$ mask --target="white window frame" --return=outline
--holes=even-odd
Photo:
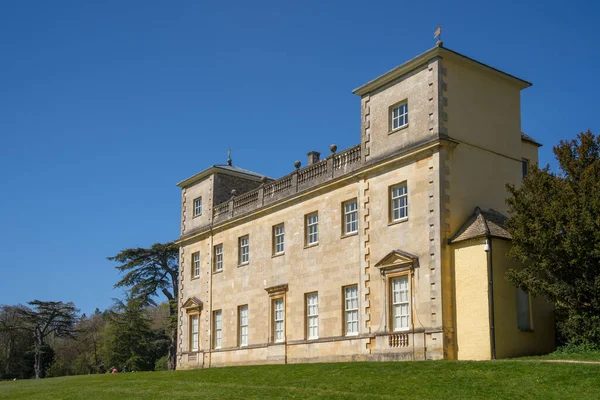
[[[359,232],[358,231],[358,204],[357,199],[353,199],[347,201],[343,203],[343,213],[344,217],[343,224],[343,234],[347,235]]]
[[[213,341],[213,349],[220,349],[222,346],[222,310],[217,310],[213,312],[213,330],[214,334]]]
[[[406,181],[399,184],[390,187],[390,218],[391,222],[403,221],[408,219],[408,187]]]
[[[319,244],[318,214],[318,212],[314,212],[305,216],[306,236],[306,245],[309,246]]]
[[[408,104],[407,100],[402,102],[395,105],[390,108],[391,130],[393,131],[404,127],[408,125]]]
[[[196,253],[192,253],[192,278],[197,278],[200,276],[201,268],[201,263],[200,252],[194,252]]]
[[[190,351],[198,351],[199,347],[199,314],[195,314],[190,316]]]
[[[308,340],[318,339],[319,338],[318,301],[318,293],[316,292],[306,294],[306,336]]]
[[[285,250],[284,242],[285,240],[285,231],[284,222],[273,227],[273,254],[275,255],[284,254]]]
[[[283,298],[277,298],[272,300],[273,308],[273,341],[276,343],[280,343],[285,341],[285,304]]]
[[[223,246],[224,245],[221,244],[214,246],[214,257],[215,263],[214,272],[221,272],[223,269]]]
[[[358,335],[359,331],[359,318],[358,285],[353,285],[344,287],[344,336],[353,336]]]
[[[248,315],[248,305],[243,305],[238,308],[238,312],[239,318],[238,316],[239,332],[239,347],[243,347],[248,345],[248,335],[249,331],[248,324],[249,326]]]
[[[246,235],[239,238],[239,244],[238,248],[239,254],[239,263],[240,265],[244,265],[249,263],[249,235]]]
[[[408,275],[404,275],[390,278],[390,295],[391,317],[391,325],[393,331],[407,331],[410,329],[411,321],[411,303],[410,280]],[[403,282],[406,287],[401,287]]]
[[[196,216],[202,215],[202,196],[201,196],[193,200],[193,214],[194,218]]]

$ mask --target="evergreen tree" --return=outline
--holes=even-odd
[[[543,295],[555,304],[557,313],[557,324],[563,341],[574,343],[591,343],[600,344],[600,137],[588,132],[579,134],[576,140],[562,141],[553,149],[561,170],[554,174],[547,165],[543,170],[533,165],[521,187],[507,186],[512,196],[508,199],[509,213],[508,229],[514,239],[510,255],[526,266],[521,270],[510,270],[507,277],[519,287],[535,295]]]

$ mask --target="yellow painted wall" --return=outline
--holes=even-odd
[[[490,344],[488,288],[487,254],[484,250],[485,239],[477,239],[453,245],[453,261],[455,271],[456,305],[456,327],[457,359],[462,360],[485,360],[491,358]]]
[[[493,262],[495,310],[496,352],[497,358],[504,358],[528,355],[549,353],[555,349],[555,337],[553,311],[553,306],[542,298],[532,298],[530,302],[533,331],[519,331],[517,324],[517,299],[516,288],[506,278],[506,271],[511,268],[520,268],[519,264],[507,257],[510,246],[510,242],[498,239],[493,239],[492,244]]]

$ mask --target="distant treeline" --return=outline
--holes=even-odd
[[[112,308],[104,311],[97,310],[91,315],[77,315],[77,311],[72,303],[32,301],[28,305],[0,306],[0,379],[21,379],[86,374],[105,373],[116,367],[119,372],[124,370],[133,371],[167,370],[168,361],[167,357],[170,340],[169,332],[171,321],[168,303],[154,305],[145,303],[138,298],[129,298],[124,301],[116,300]]]

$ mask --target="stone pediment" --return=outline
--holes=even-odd
[[[417,256],[401,250],[393,250],[384,257],[377,263],[376,262],[375,267],[383,271],[394,269],[402,269],[407,268],[414,267],[418,266],[418,258]]]
[[[203,306],[203,305],[202,301],[195,297],[189,297],[184,303],[182,307],[183,308],[185,309],[187,313],[196,312],[200,312]]]
[[[283,293],[287,292],[288,288],[288,284],[286,283],[284,284],[280,284],[265,288],[265,289],[269,295],[274,295]]]

